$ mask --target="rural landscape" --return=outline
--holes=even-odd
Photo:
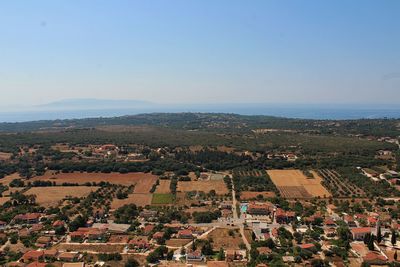
[[[0,267],[400,267],[400,0],[250,0],[97,0],[93,1],[71,0],[0,0]]]
[[[0,124],[0,262],[6,266],[280,266],[398,266],[400,211],[400,152],[399,147],[400,121],[395,119],[357,120],[307,120],[228,114],[186,113],[157,113],[121,117],[74,120],[40,121]]]

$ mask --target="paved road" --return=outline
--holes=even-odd
[[[247,250],[249,251],[251,250],[251,246],[246,237],[244,231],[244,221],[239,218],[237,209],[237,205],[236,194],[234,185],[233,181],[233,177],[231,175],[232,191],[233,213],[234,223],[235,225],[239,224],[239,227],[243,242],[246,246]]]

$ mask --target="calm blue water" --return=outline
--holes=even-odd
[[[400,107],[392,106],[385,108],[384,106],[370,108],[363,106],[356,106],[344,105],[340,106],[330,105],[323,106],[319,105],[296,105],[238,104],[234,105],[230,104],[213,105],[195,105],[167,106],[155,105],[145,108],[103,109],[81,110],[64,110],[42,111],[38,110],[34,111],[8,112],[0,112],[0,122],[18,122],[38,120],[71,119],[78,118],[101,117],[108,117],[128,115],[133,115],[142,113],[163,112],[210,112],[235,113],[245,115],[267,115],[292,118],[317,119],[349,119],[372,118],[400,118]]]

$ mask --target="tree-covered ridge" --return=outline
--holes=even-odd
[[[240,132],[259,129],[273,129],[288,130],[304,132],[313,132],[325,134],[352,134],[375,135],[397,137],[400,133],[399,127],[400,123],[400,119],[371,119],[349,120],[326,120],[294,119],[259,115],[255,116],[219,113],[153,113],[151,114],[144,114],[106,118],[97,118],[43,121],[39,121],[16,123],[0,123],[0,131],[5,132],[20,132],[44,130],[53,130],[71,128],[91,128],[100,127],[105,125],[140,126],[142,125],[192,130],[226,130],[228,129]]]

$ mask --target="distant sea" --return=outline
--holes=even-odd
[[[333,120],[356,119],[367,118],[365,119],[386,118],[400,118],[400,106],[381,106],[341,105],[298,105],[258,104],[211,104],[207,105],[178,105],[173,106],[161,105],[153,105],[149,107],[131,108],[120,108],[77,110],[70,109],[64,110],[38,110],[24,111],[0,112],[0,122],[22,122],[40,120],[73,119],[101,117],[109,117],[159,112],[201,112],[224,113],[233,113],[245,115],[265,115],[290,118],[313,119],[329,119]]]

